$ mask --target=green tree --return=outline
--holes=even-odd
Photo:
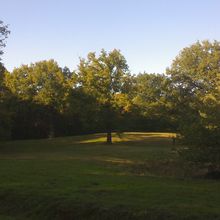
[[[9,104],[12,97],[11,93],[8,91],[5,85],[4,81],[6,69],[4,68],[3,64],[0,63],[0,139],[6,139],[10,138],[11,134],[11,117],[12,113],[10,107],[9,109]]]
[[[8,36],[10,32],[7,25],[3,25],[5,24],[0,20],[0,138],[9,138],[10,134],[11,119],[11,115],[9,111],[7,103],[10,96],[10,95],[5,86],[4,82],[5,74],[6,70],[4,66],[1,62],[1,56],[3,53],[3,49],[6,45],[5,41]]]
[[[169,114],[171,107],[167,99],[167,89],[169,82],[169,80],[166,75],[162,74],[150,74],[144,73],[142,74],[138,74],[135,78],[135,87],[134,94],[133,103],[136,108],[136,112],[139,112],[140,116],[142,116],[142,123],[146,124],[141,127],[152,131],[156,129],[157,131],[166,129],[173,130],[173,119]]]
[[[0,20],[0,56],[4,53],[3,52],[3,48],[6,46],[5,41],[7,38],[10,32],[8,29],[8,25],[4,25],[3,21]],[[1,57],[0,57],[0,61],[1,61]]]
[[[50,105],[61,112],[63,108],[63,101],[66,96],[66,88],[65,90],[66,82],[64,76],[61,69],[58,65],[53,59],[48,61],[43,61],[39,62],[29,65],[24,65],[19,68],[15,68],[12,73],[6,75],[6,84],[9,89],[18,97],[24,100],[32,100],[38,103],[46,105]]]
[[[77,76],[77,84],[85,94],[92,96],[96,101],[96,111],[99,111],[99,115],[103,123],[105,131],[107,132],[107,143],[112,143],[111,133],[115,126],[116,118],[121,114],[129,110],[129,92],[131,85],[131,77],[127,63],[124,57],[120,52],[120,51],[116,49],[108,53],[103,49],[98,57],[93,53],[89,53],[87,59],[81,59],[78,69]]]
[[[153,116],[154,115],[160,115],[161,113],[161,108],[165,107],[166,102],[165,104],[166,92],[165,94],[166,79],[165,75],[155,74],[151,74],[143,73],[145,74],[140,74],[134,79],[136,79],[135,88],[135,96],[133,100],[134,104],[136,104],[142,113],[142,114],[147,116],[149,115]]]
[[[32,102],[36,104],[43,105],[47,107],[49,115],[48,117],[50,121],[50,135],[53,136],[54,130],[54,116],[56,112],[61,113],[65,111],[66,105],[66,101],[70,88],[70,84],[63,74],[62,70],[54,60],[50,60],[48,61],[44,61],[38,62],[34,64],[29,65],[24,65],[19,68],[14,69],[12,73],[6,75],[5,79],[5,83],[7,87],[12,93],[12,94],[20,99]]]
[[[171,81],[170,85],[173,102],[173,107],[178,118],[179,130],[185,143],[191,145],[188,149],[189,155],[191,155],[190,159],[200,162],[208,162],[215,165],[220,164],[220,82],[220,43],[216,41],[212,42],[206,41],[198,42],[189,47],[183,49],[173,62],[171,68],[167,69],[167,73],[169,74]]]
[[[142,74],[138,74],[135,78],[133,97],[132,102],[134,107],[134,111],[139,114],[140,119],[138,121],[140,128],[137,127],[138,131],[140,129],[155,131],[174,130],[174,121],[172,117],[170,117],[170,105],[167,101],[167,87],[169,80],[166,75],[162,74],[152,74],[144,73]]]

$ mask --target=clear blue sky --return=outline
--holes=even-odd
[[[21,65],[41,60],[53,58],[62,66],[68,66],[71,70],[76,68],[79,61],[78,57],[86,57],[87,53],[91,51],[99,52],[103,48],[108,51],[115,48],[120,49],[127,60],[131,70],[134,74],[142,71],[160,73],[164,72],[181,49],[199,40],[209,39],[210,40],[220,40],[220,0],[0,0],[0,19],[10,25],[11,34],[7,41],[7,45],[3,59],[5,66],[10,70]]]

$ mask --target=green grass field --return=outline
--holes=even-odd
[[[220,219],[220,182],[198,178],[190,178],[187,174],[191,172],[191,167],[185,167],[182,162],[177,160],[177,156],[172,145],[171,133],[124,133],[119,135],[114,134],[113,140],[114,144],[110,146],[104,143],[105,139],[104,135],[100,134],[40,140],[13,141],[0,143],[0,219],[4,220],[20,219],[25,220],[36,219],[53,219],[57,220],[66,219],[160,219]]]

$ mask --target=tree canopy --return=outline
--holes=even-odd
[[[5,41],[7,38],[10,32],[8,29],[8,25],[6,25],[3,23],[4,22],[0,20],[0,62],[1,60],[1,56],[3,53],[3,49],[6,45]]]
[[[111,132],[114,128],[115,117],[125,111],[128,111],[129,107],[129,93],[131,86],[131,77],[126,60],[119,50],[116,49],[108,53],[103,49],[98,57],[97,57],[95,53],[89,53],[87,59],[81,59],[78,69],[77,76],[77,84],[82,90],[86,94],[90,95],[96,99],[98,105],[97,109],[100,113],[101,119],[108,134],[107,142],[111,143]]]
[[[189,149],[198,151],[193,154],[194,159],[207,161],[209,162],[220,161],[219,149],[220,143],[220,85],[220,43],[216,41],[212,42],[206,41],[198,42],[189,47],[183,49],[173,62],[171,68],[167,69],[167,74],[171,77],[172,97],[175,103],[174,106],[178,119],[179,131],[184,138],[184,142],[198,147]],[[197,154],[200,157],[196,157]]]

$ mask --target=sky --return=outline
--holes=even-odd
[[[42,60],[53,59],[57,61],[61,67],[67,66],[72,70],[77,68],[79,61],[79,57],[85,58],[89,52],[95,52],[99,53],[103,47],[107,52],[118,48],[125,57],[132,73],[135,74],[142,72],[155,73],[164,73],[167,67],[171,65],[173,59],[179,54],[180,50],[194,43],[199,40],[220,40],[220,0],[0,0],[0,20],[9,25],[11,33],[7,41],[7,45],[4,49],[3,62],[7,69],[11,72],[14,68],[24,64],[28,64]]]

